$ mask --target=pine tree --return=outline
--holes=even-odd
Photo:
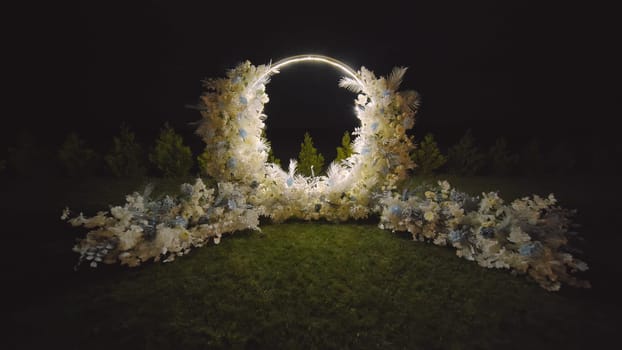
[[[27,131],[21,131],[17,137],[17,143],[14,147],[9,147],[8,151],[7,168],[15,175],[21,177],[27,177],[34,176],[41,173],[41,160],[40,147],[37,146],[35,136]]]
[[[447,159],[440,151],[434,138],[433,134],[430,133],[425,136],[423,140],[411,155],[411,157],[417,166],[415,170],[418,175],[429,176],[437,169],[446,163]]]
[[[350,134],[347,130],[342,137],[341,144],[341,146],[337,147],[337,155],[335,161],[336,162],[346,159],[352,155],[353,150],[351,142]]]
[[[120,128],[120,134],[113,138],[113,147],[105,157],[105,161],[113,175],[119,177],[137,177],[145,175],[146,170],[143,164],[143,153],[141,145],[137,143],[134,133],[130,131],[128,125],[122,124]]]
[[[591,141],[590,147],[586,150],[587,154],[584,156],[583,163],[583,170],[586,172],[590,172],[596,174],[600,174],[609,173],[615,169],[615,158],[613,157],[614,151],[612,145],[607,145],[600,139]]]
[[[475,145],[475,141],[470,129],[468,129],[458,142],[457,144],[449,148],[447,162],[449,171],[454,174],[465,176],[470,176],[474,175],[479,171],[483,164],[484,157]]]
[[[565,142],[559,142],[549,151],[546,157],[547,162],[546,162],[549,174],[560,175],[566,175],[573,171],[576,162],[574,155]]]
[[[149,159],[162,173],[166,177],[182,177],[187,176],[193,164],[192,157],[192,153],[189,147],[184,145],[182,136],[178,134],[166,123],[161,130],[159,137],[153,150],[149,155]]]
[[[540,145],[537,139],[531,138],[529,142],[523,146],[520,155],[519,162],[521,170],[523,174],[532,176],[541,174],[543,171],[543,166],[544,162],[541,155]]]
[[[85,141],[80,138],[76,133],[70,133],[61,146],[58,152],[58,157],[64,170],[65,174],[71,177],[85,176],[92,172],[94,169],[97,156],[94,150],[88,147]]]
[[[513,172],[514,168],[518,163],[518,155],[514,155],[509,152],[507,148],[507,142],[504,137],[496,138],[495,144],[489,149],[488,155],[491,167],[492,173],[495,175],[503,176],[508,175]]]
[[[268,162],[281,166],[281,161],[278,157],[277,159],[274,154],[270,143],[268,141]]]
[[[266,129],[265,127],[262,131],[261,137],[264,141],[268,148],[268,162],[271,163],[281,166],[281,160],[274,155],[272,147],[271,142],[267,140]]]
[[[317,149],[313,145],[313,141],[309,133],[307,131],[304,136],[304,140],[302,144],[298,159],[298,172],[306,176],[319,175],[322,171],[324,163],[324,158],[322,154],[318,153]]]

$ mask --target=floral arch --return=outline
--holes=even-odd
[[[208,80],[205,84],[208,90],[201,98],[203,119],[197,132],[207,144],[207,173],[219,181],[232,182],[246,185],[254,189],[249,199],[252,204],[262,206],[270,217],[278,221],[291,217],[307,219],[325,218],[331,220],[341,220],[366,217],[373,206],[373,194],[394,188],[398,181],[405,178],[408,170],[415,167],[409,156],[414,144],[405,132],[413,127],[418,95],[413,91],[401,92],[397,90],[407,68],[395,68],[388,78],[378,78],[370,71],[364,68],[357,72],[339,60],[319,55],[300,55],[283,59],[272,65],[253,66],[248,60],[229,71],[226,78]],[[296,161],[290,161],[288,173],[275,164],[267,163],[268,144],[263,137],[264,122],[267,117],[263,112],[264,106],[269,100],[265,88],[271,76],[279,73],[281,68],[301,62],[315,62],[334,66],[347,75],[338,84],[358,94],[355,104],[355,112],[362,125],[355,130],[353,145],[354,154],[347,159],[330,165],[325,176],[306,178],[296,173]]]

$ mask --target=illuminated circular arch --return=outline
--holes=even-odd
[[[220,182],[232,182],[244,188],[251,204],[263,208],[264,214],[278,221],[289,218],[341,220],[366,217],[374,210],[376,194],[393,189],[398,181],[405,178],[407,170],[414,166],[409,156],[413,146],[411,138],[406,135],[406,130],[412,128],[418,100],[415,91],[397,91],[406,68],[394,68],[389,77],[378,77],[363,67],[357,72],[343,62],[327,56],[309,54],[288,57],[273,64],[254,66],[247,60],[228,72],[226,78],[210,79],[205,82],[207,90],[201,97],[201,113],[203,117],[197,132],[206,143],[206,151],[202,156],[206,172]],[[355,104],[355,112],[362,125],[355,130],[353,144],[354,152],[348,159],[330,164],[325,176],[304,177],[295,173],[295,161],[290,161],[289,172],[267,161],[269,145],[264,138],[264,121],[267,117],[263,112],[264,106],[269,100],[265,90],[271,76],[280,73],[280,68],[300,62],[315,62],[334,66],[347,75],[340,80],[339,85],[358,94]]]
[[[278,73],[280,68],[291,64],[305,62],[310,62],[323,63],[328,64],[337,68],[356,81],[362,85],[363,83],[359,79],[356,71],[343,62],[341,61],[327,56],[314,54],[308,54],[302,55],[291,56],[280,60],[273,64],[270,68],[267,74]]]

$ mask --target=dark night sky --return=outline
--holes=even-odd
[[[17,74],[16,89],[27,94],[23,106],[2,133],[3,145],[11,143],[20,130],[29,129],[45,143],[58,144],[69,131],[76,131],[104,150],[124,120],[147,142],[167,120],[198,147],[200,143],[189,123],[199,118],[198,112],[183,107],[195,103],[201,92],[201,79],[225,75],[225,71],[246,58],[257,65],[299,53],[318,53],[335,57],[358,69],[362,65],[383,76],[395,66],[409,66],[402,88],[418,90],[423,97],[423,107],[414,130],[417,135],[432,130],[441,142],[454,142],[466,127],[472,127],[478,137],[486,141],[500,135],[517,138],[532,134],[551,139],[592,138],[611,133],[610,123],[619,113],[603,106],[618,96],[616,91],[604,92],[603,66],[614,61],[611,39],[612,24],[579,6],[543,5],[541,1],[501,2],[406,2],[399,4],[378,1],[376,7],[360,4],[347,8],[334,8],[314,2],[299,2],[287,8],[260,1],[250,6],[235,1],[213,6],[212,1],[191,2],[139,1],[116,6],[106,2],[86,2],[77,7],[22,9],[29,19],[23,24],[9,28],[18,35],[9,34],[9,44],[24,55],[15,58],[27,74]],[[269,136],[282,128],[333,129],[328,147],[336,147],[340,133],[357,125],[352,113],[353,95],[337,87],[338,73],[329,67],[300,65],[283,71],[268,87],[272,102],[267,106]],[[272,143],[280,146],[278,137]]]

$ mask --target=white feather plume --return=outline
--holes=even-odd
[[[387,82],[387,86],[389,90],[393,91],[397,91],[397,90],[402,82],[403,77],[408,68],[406,67],[394,67],[391,73],[388,78]]]
[[[336,162],[332,162],[329,166],[326,172],[326,175],[330,182],[331,180],[333,181],[337,179],[339,175],[339,173],[341,169],[340,165]]]
[[[409,91],[404,91],[400,92],[400,93],[407,103],[409,108],[415,112],[419,110],[421,103],[421,97],[419,93],[413,90],[407,90]]]
[[[363,91],[363,88],[356,80],[349,77],[342,77],[339,82],[339,86],[343,88],[345,88],[351,91],[352,92],[357,93]]]
[[[297,160],[294,159],[290,159],[289,165],[289,169],[288,174],[290,177],[294,178],[295,173],[297,166]]]

